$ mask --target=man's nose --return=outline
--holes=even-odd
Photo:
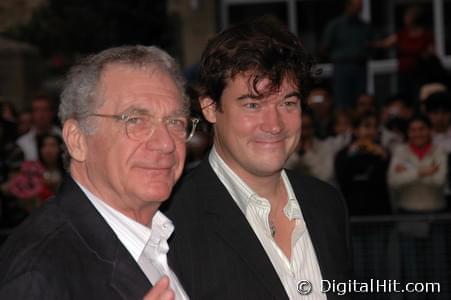
[[[176,147],[175,138],[171,135],[169,131],[165,125],[161,123],[155,125],[155,127],[150,137],[146,143],[146,147],[150,150],[160,151],[164,153],[170,153],[175,151]]]
[[[277,107],[267,107],[267,108],[264,112],[262,118],[262,125],[261,127],[263,131],[273,134],[277,134],[281,132],[284,128],[284,123],[281,115]]]

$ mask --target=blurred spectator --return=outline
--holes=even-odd
[[[322,45],[323,51],[329,54],[333,65],[333,96],[337,108],[350,108],[354,105],[356,98],[367,90],[367,62],[370,53],[369,45],[372,38],[371,27],[359,17],[362,9],[362,0],[346,0],[344,14],[332,20],[327,26],[325,31]]]
[[[334,115],[333,127],[334,135],[328,138],[330,145],[330,147],[334,153],[334,157],[341,150],[345,147],[349,145],[352,140],[353,134],[352,121],[353,119],[351,113],[345,110],[337,110]]]
[[[365,115],[371,113],[376,113],[377,109],[377,105],[374,97],[375,96],[364,93],[362,94],[361,94],[357,97],[356,102],[354,106],[354,117],[356,118],[360,118]]]
[[[26,160],[38,160],[37,138],[42,135],[51,133],[52,134],[56,134],[61,136],[61,132],[59,128],[53,125],[53,120],[55,115],[54,112],[53,104],[50,98],[46,96],[38,96],[33,99],[31,104],[33,125],[29,132],[21,136],[17,141],[17,143],[23,152]]]
[[[451,86],[450,76],[447,70],[437,55],[433,54],[422,58],[418,61],[415,74],[414,75],[418,82],[415,87],[414,92],[418,93],[414,99],[417,100],[422,87],[425,85],[437,83],[444,85],[447,88]]]
[[[334,116],[333,126],[334,136],[338,137],[338,136],[342,137],[345,141],[350,142],[352,135],[352,117],[350,112],[345,110],[337,110],[334,115]]]
[[[420,87],[419,96],[420,103],[422,103],[432,94],[438,92],[443,92],[447,91],[447,87],[442,83],[436,82],[429,82],[431,83],[426,83],[424,84]],[[421,111],[424,112],[424,111],[425,110]]]
[[[390,186],[396,194],[396,206],[402,212],[421,212],[421,213],[442,211],[446,208],[446,203],[444,195],[444,188],[446,180],[447,168],[447,158],[445,153],[440,146],[432,144],[432,125],[427,116],[419,115],[412,118],[408,123],[407,138],[407,143],[397,146],[394,151],[390,165],[388,175],[388,182]]]
[[[451,154],[451,98],[449,92],[438,92],[430,95],[425,101],[425,109],[427,114],[431,121],[432,125],[433,133],[433,143],[439,145],[443,148],[446,153]]]
[[[42,200],[46,200],[48,197],[53,196],[59,187],[65,173],[63,162],[64,144],[62,139],[59,135],[51,134],[46,135],[42,136],[38,139],[39,159],[44,168],[43,176],[45,187],[45,192],[41,193]]]
[[[403,17],[403,27],[396,33],[392,34],[376,45],[384,47],[396,47],[397,51],[398,65],[398,90],[415,99],[418,92],[420,81],[418,76],[419,74],[418,64],[425,58],[434,54],[434,39],[433,32],[425,27],[423,20],[423,11],[419,6],[414,5],[407,8]]]
[[[29,132],[32,127],[33,123],[33,121],[32,114],[30,110],[25,110],[21,112],[20,112],[17,119],[17,135],[20,136],[25,134]]]
[[[351,215],[365,215],[386,214],[390,212],[389,197],[386,181],[386,173],[388,166],[389,157],[387,152],[378,142],[378,130],[379,126],[376,114],[368,114],[359,119],[355,120],[353,124],[354,134],[354,141],[347,147],[340,151],[337,155],[335,162],[336,179],[344,196],[348,203],[349,210]]]
[[[448,159],[448,165],[451,169],[450,161],[451,163],[451,97],[450,93],[445,91],[446,92],[440,92],[432,93],[424,102],[424,108],[432,124],[432,143],[441,147],[447,155]],[[445,190],[445,195],[451,202],[451,172],[449,172],[448,181]]]
[[[333,116],[334,112],[331,97],[329,91],[326,87],[318,86],[312,89],[309,94],[307,98],[307,103],[308,107],[312,110],[314,117],[314,125],[315,134],[318,138],[323,139],[329,136],[333,135]]]
[[[306,108],[302,114],[302,131],[301,140],[298,145],[297,151],[292,154],[285,165],[285,168],[297,170],[309,175],[331,183],[333,182],[334,172],[334,158],[335,154],[332,148],[331,150],[329,139],[321,140],[315,137],[314,124],[314,120],[312,112]]]
[[[6,192],[18,200],[21,206],[29,213],[42,203],[42,193],[47,194],[43,178],[44,169],[42,165],[39,161],[25,161],[21,164],[20,171],[11,176],[6,186]]]
[[[401,94],[398,94],[391,96],[385,101],[382,112],[381,142],[383,147],[391,151],[399,144],[404,142],[408,120],[413,116],[414,112],[411,101],[407,100],[405,96]]]
[[[21,206],[29,212],[43,204],[50,196],[54,195],[60,184],[65,173],[63,166],[62,154],[63,152],[63,143],[61,138],[57,135],[46,134],[48,135],[39,136],[38,141],[38,150],[39,161],[24,161],[21,165],[19,171],[11,174],[10,178],[6,184],[6,192],[18,200]]]
[[[388,175],[388,181],[393,193],[395,206],[400,214],[416,214],[435,213],[444,211],[447,205],[444,194],[447,169],[447,158],[440,146],[432,144],[432,124],[426,115],[418,115],[409,120],[407,133],[408,139],[406,144],[400,145],[395,149],[390,165]],[[432,222],[416,222],[412,221],[400,223],[397,229],[399,233],[401,250],[402,272],[413,278],[426,282],[431,281],[440,282],[445,286],[449,286],[449,276],[447,272],[443,272],[448,264],[447,260],[443,258],[443,254],[448,253],[446,241],[446,234],[443,224]],[[430,268],[418,270],[415,266],[420,259]]]
[[[9,102],[4,101],[0,101],[1,113],[1,119],[14,123],[16,122],[17,115],[16,110],[13,104]]]

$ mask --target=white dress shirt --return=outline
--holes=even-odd
[[[79,183],[77,183],[97,210],[113,230],[118,238],[138,264],[153,285],[165,274],[169,277],[171,289],[175,292],[176,299],[189,299],[187,295],[174,272],[170,268],[167,263],[167,253],[169,249],[167,241],[174,229],[174,225],[164,214],[159,211],[154,215],[150,226],[145,226],[126,216],[110,206],[93,194]],[[144,259],[148,259],[147,264],[143,266],[141,262]]]
[[[287,176],[284,170],[281,174],[288,196],[288,201],[283,210],[287,218],[291,220],[295,220],[296,225],[292,234],[291,257],[290,261],[272,238],[268,218],[271,207],[270,202],[266,199],[258,196],[222,159],[213,147],[209,156],[209,161],[214,171],[225,186],[232,197],[243,213],[261,243],[280,279],[290,299],[314,300],[321,299],[326,299],[326,295],[321,292],[321,283],[322,277],[317,259],[300,207]],[[298,282],[301,280],[308,280],[312,285],[312,292],[308,295],[301,295],[298,291]]]

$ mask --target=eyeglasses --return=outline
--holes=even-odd
[[[142,142],[150,138],[154,132],[158,124],[161,123],[166,127],[171,136],[179,140],[182,140],[187,143],[194,135],[196,127],[200,120],[196,118],[191,118],[182,116],[178,117],[169,117],[159,118],[146,114],[122,114],[118,115],[100,114],[91,114],[87,116],[111,118],[125,123],[126,135],[132,140]]]

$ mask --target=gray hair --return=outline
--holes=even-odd
[[[97,54],[89,56],[81,60],[81,62],[70,69],[63,87],[58,115],[62,124],[69,119],[74,119],[78,121],[81,129],[84,133],[91,134],[95,131],[95,124],[90,123],[87,116],[95,112],[98,107],[102,106],[105,100],[97,97],[96,92],[101,76],[102,72],[107,65],[114,64],[123,64],[138,68],[157,69],[166,72],[173,79],[183,96],[183,102],[184,108],[189,114],[189,102],[188,98],[185,94],[184,88],[185,82],[178,66],[174,59],[164,51],[154,46],[145,46],[138,45],[134,46],[124,46],[107,49]]]

